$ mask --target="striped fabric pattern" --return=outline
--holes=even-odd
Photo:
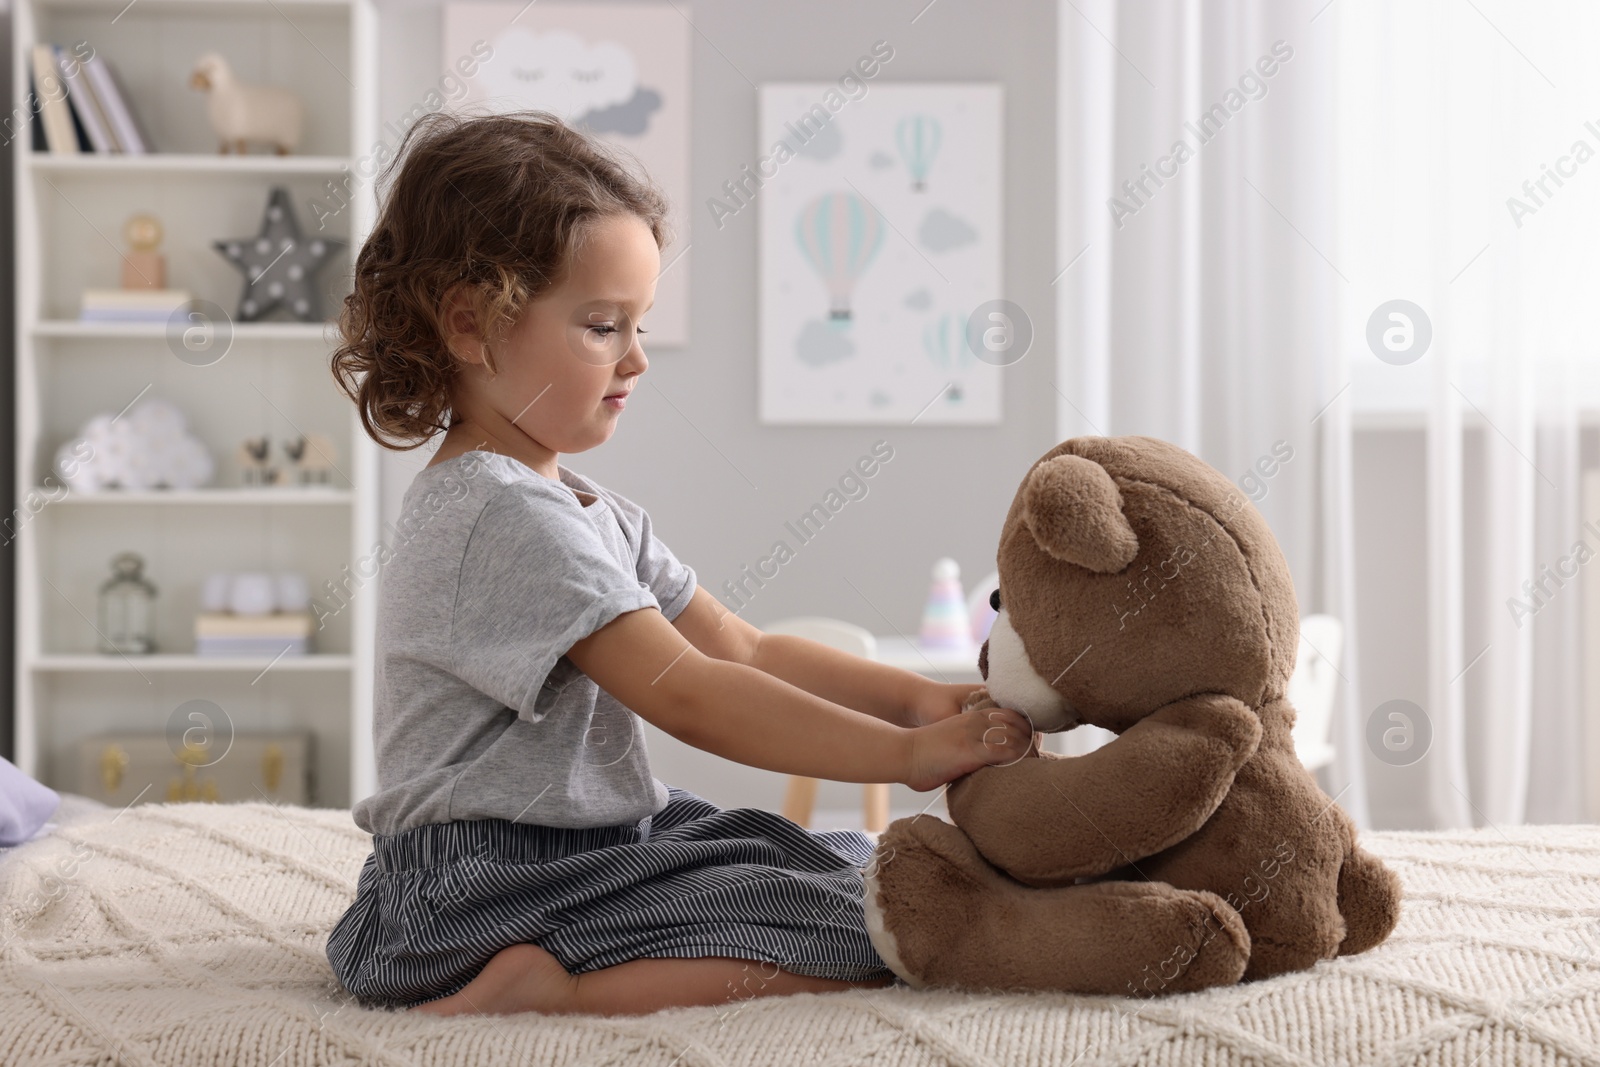
[[[792,973],[853,980],[893,977],[867,938],[863,908],[863,868],[871,862],[875,843],[859,830],[807,830],[779,814],[755,808],[722,809],[686,790],[669,786],[668,806],[639,824],[571,829],[487,819],[423,825],[392,835],[378,835],[358,877],[356,898],[328,935],[327,957],[341,985],[365,1006],[402,1007],[446,996],[465,986],[499,950],[514,944],[536,942],[574,975],[643,957],[727,956],[758,961]]]

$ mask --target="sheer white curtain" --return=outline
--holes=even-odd
[[[1594,16],[1541,18],[1557,49],[1538,56],[1572,80],[1556,91],[1489,21],[1496,13],[1483,3],[1276,2],[1261,0],[1061,0],[1059,12],[1058,435],[1148,433],[1180,442],[1237,479],[1272,524],[1292,567],[1303,611],[1336,614],[1347,628],[1335,738],[1339,754],[1324,783],[1361,825],[1445,825],[1582,818],[1576,582],[1514,621],[1506,601],[1578,540],[1578,363],[1592,385],[1595,364],[1583,330],[1594,252],[1594,195],[1577,196],[1583,167],[1518,230],[1508,223],[1505,198],[1571,147],[1600,109],[1579,58]],[[1408,475],[1428,518],[1416,558],[1392,559],[1406,540],[1358,539],[1355,511],[1363,480],[1387,476],[1384,453],[1355,445],[1378,414],[1427,435],[1426,465]],[[1433,337],[1419,359],[1367,343],[1374,310],[1402,299],[1428,319]],[[1407,643],[1388,630],[1414,615],[1427,632],[1417,688],[1393,692],[1362,683],[1364,659],[1383,680]],[[1412,700],[1412,741],[1431,734],[1420,759],[1368,741],[1369,719],[1391,697]],[[1358,616],[1357,579],[1399,566],[1424,575],[1426,607],[1371,600]],[[1534,224],[1571,207],[1531,240]],[[1594,115],[1567,118],[1589,99]]]
[[[1582,528],[1579,513],[1580,413],[1596,407],[1597,353],[1591,310],[1600,280],[1595,243],[1600,229],[1600,69],[1593,56],[1600,10],[1588,2],[1509,3],[1420,0],[1399,4],[1340,1],[1327,15],[1335,35],[1339,241],[1335,255],[1352,282],[1338,288],[1340,348],[1349,353],[1354,407],[1415,414],[1426,433],[1429,664],[1424,708],[1432,729],[1432,749],[1411,768],[1436,825],[1578,820],[1584,818],[1578,568],[1600,539]],[[1395,365],[1369,357],[1365,335],[1369,312],[1396,297],[1417,303],[1431,322],[1432,345],[1420,359]]]

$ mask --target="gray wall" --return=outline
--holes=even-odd
[[[1021,474],[1054,440],[1055,27],[1054,6],[1044,0],[992,5],[911,2],[738,3],[702,0],[676,6],[693,19],[692,56],[691,252],[675,269],[692,270],[691,344],[683,350],[652,350],[645,379],[660,387],[637,392],[611,441],[593,452],[563,457],[563,463],[636,500],[650,511],[660,537],[699,574],[700,584],[720,596],[723,582],[768,553],[787,521],[813,505],[878,437],[891,444],[895,456],[868,484],[868,495],[849,504],[754,596],[743,615],[757,625],[795,613],[843,618],[879,633],[915,633],[933,562],[945,554],[957,559],[968,586],[993,570],[998,530]],[[757,152],[757,95],[750,82],[833,79],[881,38],[894,46],[894,57],[870,85],[896,81],[991,81],[1004,85],[1004,295],[1028,311],[1037,332],[1030,355],[1006,371],[1003,423],[992,427],[767,427],[757,423],[757,214],[742,210],[718,231],[703,204]],[[391,3],[381,6],[380,125],[408,111],[442,73],[440,6]],[[651,728],[649,741],[656,775],[721,805],[780,806],[784,776],[723,761]],[[399,496],[426,455],[386,456],[385,517],[396,513]],[[823,783],[820,809],[860,808],[859,786]],[[896,786],[894,811],[919,811],[933,796]]]

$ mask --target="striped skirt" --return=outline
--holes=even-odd
[[[518,943],[537,943],[574,975],[643,957],[731,957],[756,961],[796,974],[854,980],[893,978],[864,929],[863,873],[873,860],[874,841],[861,831],[809,831],[781,815],[756,808],[722,809],[690,792],[669,785],[669,802],[661,811],[637,824],[568,829],[484,819],[424,825],[392,835],[376,835],[358,879],[356,898],[330,932],[325,952],[339,981],[359,1002],[371,1007],[406,1007],[452,994],[466,985],[498,951]]]

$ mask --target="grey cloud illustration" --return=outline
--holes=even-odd
[[[819,320],[814,319],[807,322],[796,339],[796,354],[801,361],[814,366],[820,366],[848,358],[855,354],[855,347],[851,339],[839,330]]]
[[[919,226],[918,237],[923,245],[934,252],[942,252],[976,241],[977,233],[970,224],[941,208],[932,208]]]
[[[626,103],[589,111],[574,121],[574,125],[582,125],[596,133],[614,133],[635,136],[643,134],[649,125],[651,115],[662,106],[662,97],[656,90],[640,87]]]
[[[820,127],[803,145],[798,148],[798,154],[819,162],[825,162],[838,156],[842,148],[842,137],[836,124],[831,122]]]

